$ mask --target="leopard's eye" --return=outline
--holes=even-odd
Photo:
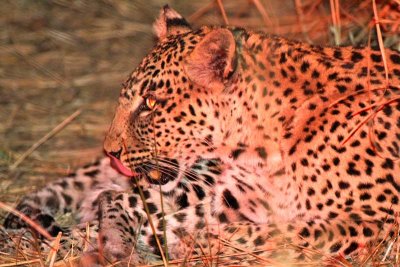
[[[153,110],[155,107],[157,103],[157,99],[154,96],[150,95],[146,97],[145,102],[146,106],[151,110]]]

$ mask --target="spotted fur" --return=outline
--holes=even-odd
[[[165,6],[156,24],[159,42],[127,80],[121,92],[115,116],[104,143],[105,150],[119,171],[147,182],[143,189],[146,206],[139,203],[139,190],[127,182],[120,188],[107,187],[110,180],[119,185],[125,178],[111,179],[118,174],[104,174],[107,167],[99,168],[100,175],[105,177],[99,194],[92,194],[93,186],[85,189],[91,200],[87,219],[98,218],[101,249],[112,260],[129,256],[134,242],[139,242],[144,249],[160,255],[155,236],[163,243],[167,242],[171,257],[183,257],[193,252],[200,253],[209,247],[216,248],[219,240],[226,238],[236,246],[248,250],[261,249],[269,256],[284,244],[293,244],[300,248],[294,256],[307,258],[307,248],[319,250],[318,257],[361,254],[387,235],[395,235],[392,226],[398,222],[400,182],[399,172],[400,106],[398,99],[400,87],[400,53],[386,48],[387,78],[381,52],[377,49],[345,47],[324,47],[314,46],[240,28],[209,27],[193,30],[177,12]],[[68,192],[77,180],[69,179],[68,188],[56,183],[42,190],[49,191],[70,209],[82,199],[68,201]],[[38,194],[25,200],[18,208],[26,213],[23,207],[28,203],[29,208],[47,200]],[[6,227],[19,228],[18,219],[9,216]],[[156,229],[155,235],[145,212],[147,208]],[[164,196],[164,212],[160,205],[160,195]],[[162,236],[165,226],[167,240]]]

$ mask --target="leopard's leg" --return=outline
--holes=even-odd
[[[219,222],[218,217],[212,214],[210,207],[210,198],[175,212],[164,215],[156,202],[160,193],[156,190],[150,189],[142,189],[146,199],[150,214],[146,214],[146,210],[138,194],[111,191],[105,192],[100,196],[99,237],[97,250],[100,261],[108,263],[125,258],[130,262],[146,261],[146,255],[159,256],[168,253],[170,259],[190,259],[194,257],[201,257],[205,260],[214,261],[221,255],[236,255],[239,262],[246,258],[246,262],[257,261],[268,262],[268,254],[264,260],[257,255],[261,252],[266,251],[270,252],[281,244],[271,238],[277,237],[281,229],[274,224],[258,224],[248,221],[225,223]]]
[[[73,214],[79,213],[81,222],[89,221],[95,218],[98,210],[96,205],[92,206],[92,199],[96,199],[99,194],[106,189],[124,190],[130,186],[127,179],[119,174],[110,167],[108,157],[103,159],[85,167],[77,170],[77,172],[48,184],[47,186],[36,192],[25,196],[16,207],[16,210],[27,216],[47,231],[52,236],[56,236],[60,231],[65,233],[68,229],[64,229],[57,224],[55,219],[56,215],[70,212]],[[11,213],[7,215],[3,226],[8,229],[17,229],[30,228],[31,226],[18,216]]]
[[[184,258],[189,259],[201,255],[205,259],[215,259],[222,255],[234,257],[237,262],[244,261],[248,263],[253,261],[258,263],[273,262],[278,259],[320,261],[338,263],[340,257],[362,253],[385,232],[376,223],[372,222],[348,220],[343,218],[337,218],[329,220],[316,219],[312,221],[276,222],[262,224],[249,221],[227,222],[220,222],[217,216],[211,212],[209,198],[196,204],[163,216],[159,206],[153,206],[159,192],[152,189],[144,189],[143,193],[147,196],[146,202],[150,205],[150,217],[155,228],[153,229],[139,196],[135,194],[122,192],[108,192],[103,194],[100,203],[101,207],[100,220],[99,244],[98,248],[101,256],[111,262],[118,259],[131,256],[131,262],[143,261],[144,255],[150,253],[159,255],[166,252],[164,245],[166,241],[170,258]],[[164,236],[164,222],[166,231]]]
[[[127,257],[131,262],[146,261],[147,255],[159,256],[168,252],[169,257],[175,259],[198,257],[210,258],[222,253],[238,253],[244,257],[249,252],[271,248],[270,244],[266,242],[267,238],[278,230],[273,224],[258,224],[247,221],[228,223],[219,222],[218,217],[211,213],[210,198],[171,213],[168,210],[168,203],[165,204],[165,211],[169,214],[163,214],[159,205],[159,191],[151,189],[142,189],[148,206],[148,213],[138,194],[112,191],[104,192],[100,197],[99,229],[98,256],[103,262],[111,262]],[[257,252],[250,256],[251,260],[258,259]]]

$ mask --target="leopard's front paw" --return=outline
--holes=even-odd
[[[128,261],[132,263],[138,263],[142,262],[142,261],[136,252],[135,246],[135,242],[132,240],[128,240],[121,234],[120,230],[113,228],[106,229],[102,229],[99,234],[98,245],[98,250],[99,256],[103,261],[108,262],[124,261]]]

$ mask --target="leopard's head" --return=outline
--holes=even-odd
[[[221,121],[228,119],[220,111],[229,104],[226,99],[227,91],[238,77],[236,69],[236,46],[233,29],[204,27],[194,32],[184,18],[175,11],[167,6],[162,9],[160,16],[154,26],[158,39],[158,43],[130,76],[120,94],[118,106],[111,126],[104,142],[104,149],[121,171],[127,175],[132,175],[136,173],[151,173],[150,178],[162,184],[174,179],[178,176],[180,170],[191,165],[201,156],[211,155],[222,139],[223,131],[221,127]],[[160,172],[153,172],[157,168]]]

